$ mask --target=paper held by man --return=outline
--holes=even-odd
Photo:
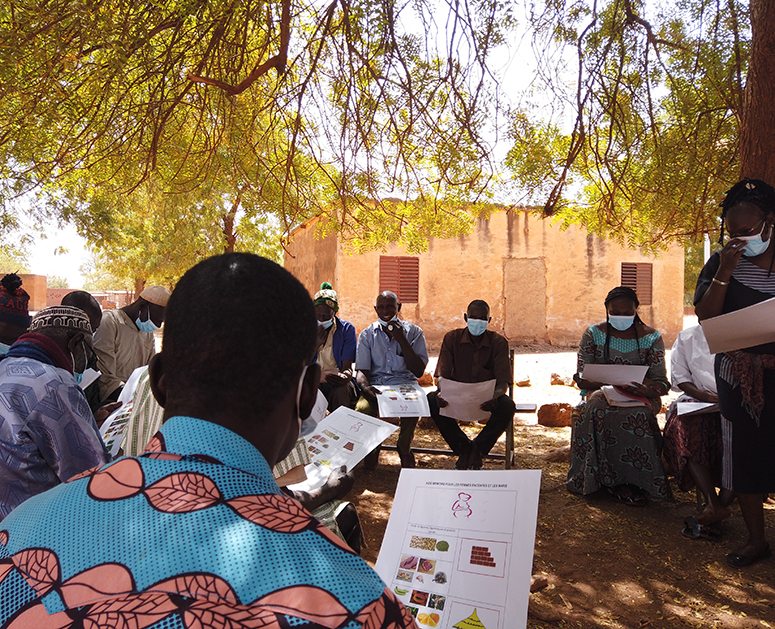
[[[441,415],[462,421],[470,422],[490,418],[491,412],[481,410],[480,405],[492,399],[497,380],[493,379],[484,382],[464,383],[439,377],[439,389],[441,398],[449,404],[445,407],[440,409]]]
[[[597,382],[603,384],[625,386],[630,385],[634,382],[638,383],[642,383],[648,370],[648,365],[602,364],[593,364],[584,365],[582,378],[591,382]]]
[[[766,343],[775,342],[775,297],[754,305],[739,310],[701,321],[700,323],[712,354],[720,353],[757,346]]]
[[[382,392],[376,396],[380,417],[430,417],[430,412],[427,398],[422,388],[416,382],[392,385],[379,385],[375,387]]]

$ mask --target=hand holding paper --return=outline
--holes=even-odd
[[[447,417],[463,421],[476,421],[488,418],[491,411],[482,409],[481,406],[492,400],[496,383],[495,379],[477,383],[464,383],[439,377],[439,386],[440,394],[447,403],[442,414]]]

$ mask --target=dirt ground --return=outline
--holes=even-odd
[[[542,476],[533,570],[534,577],[545,577],[549,585],[533,593],[527,627],[619,628],[726,627],[732,628],[775,627],[775,557],[744,569],[728,567],[724,555],[745,543],[745,526],[735,504],[732,517],[724,522],[724,535],[719,542],[693,541],[680,535],[684,517],[695,512],[695,493],[681,493],[673,483],[675,502],[651,501],[645,508],[628,507],[603,496],[578,497],[564,489],[568,463],[547,461],[545,456],[570,442],[570,428],[548,428],[537,425],[534,415],[517,415],[519,423],[515,428],[515,453],[517,469],[542,469]],[[355,485],[350,497],[360,514],[368,547],[361,553],[372,565],[376,561],[390,511],[400,469],[396,452],[382,452],[379,468],[370,472],[357,468]],[[566,386],[550,386],[549,375],[552,371],[567,377],[575,371],[575,355],[571,352],[517,356],[515,375],[530,374],[531,386],[515,390],[517,401],[567,401],[574,404],[578,401],[578,391]],[[434,428],[423,421],[416,432],[414,447],[446,447]],[[452,456],[417,455],[419,468],[451,469],[456,459]],[[770,542],[775,546],[775,505],[764,505]],[[485,461],[485,470],[503,468],[503,460]],[[503,438],[492,451],[504,453]]]

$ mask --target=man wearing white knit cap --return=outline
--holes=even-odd
[[[98,367],[101,373],[98,383],[100,404],[117,400],[126,381],[135,369],[148,364],[155,353],[155,342],[153,332],[162,326],[170,291],[163,286],[147,286],[140,294],[137,300],[121,309],[105,311],[101,324],[94,338],[94,346],[98,359]]]

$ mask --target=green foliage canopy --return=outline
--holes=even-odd
[[[734,0],[723,3],[694,0],[658,4],[635,0],[608,0],[599,2],[549,2],[536,6],[531,18],[541,66],[539,86],[552,94],[557,121],[544,122],[525,108],[515,113],[510,130],[514,143],[507,162],[515,179],[548,214],[555,214],[567,224],[578,223],[595,232],[655,250],[669,240],[716,230],[719,201],[726,189],[739,178],[738,141],[750,39],[748,6]],[[572,88],[557,78],[576,74]],[[561,131],[561,116],[574,120],[569,128]]]
[[[10,182],[8,194],[43,189],[57,200],[50,208],[70,207],[61,216],[93,220],[89,189],[107,187],[112,195],[130,194],[146,180],[163,195],[187,195],[199,187],[209,190],[218,176],[235,197],[243,190],[273,190],[266,196],[284,234],[311,216],[324,213],[332,230],[356,224],[364,244],[379,240],[377,227],[390,220],[400,240],[407,225],[392,205],[379,200],[391,195],[420,200],[416,228],[429,234],[440,228],[439,206],[458,229],[470,226],[459,206],[482,199],[494,173],[488,136],[492,128],[492,79],[485,65],[492,50],[503,43],[514,24],[511,4],[494,0],[448,5],[449,16],[428,0],[398,4],[391,0],[312,2],[285,0],[161,0],[151,3],[134,0],[10,0],[0,6],[0,121],[0,179]],[[250,155],[257,167],[244,168]],[[417,242],[410,230],[407,243]]]

